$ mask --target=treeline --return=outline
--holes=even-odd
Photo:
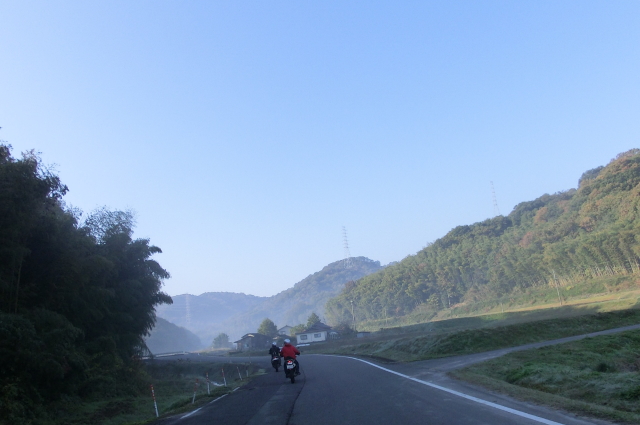
[[[507,217],[500,216],[471,225],[457,227],[413,256],[409,256],[397,264],[348,284],[340,295],[327,303],[326,314],[331,323],[348,323],[353,320],[354,308],[359,320],[381,319],[409,314],[417,308],[439,310],[456,304],[500,297],[533,286],[549,284],[570,276],[589,276],[608,273],[631,273],[640,271],[640,215],[640,150],[634,149],[619,155],[606,166],[587,171],[580,179],[578,188],[551,195],[546,194],[533,201],[520,203]]]
[[[131,212],[98,210],[80,222],[80,212],[66,207],[62,199],[68,189],[55,173],[44,167],[37,155],[30,151],[18,159],[11,156],[11,146],[0,146],[0,423],[45,423],[50,412],[47,406],[62,399],[105,397],[135,393],[142,384],[139,357],[147,351],[143,338],[155,324],[154,305],[171,302],[171,298],[161,291],[162,280],[170,276],[151,256],[162,251],[144,239],[132,239],[134,218]]]

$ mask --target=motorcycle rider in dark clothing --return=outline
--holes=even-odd
[[[280,349],[277,347],[277,343],[275,342],[273,342],[271,348],[270,346],[269,354],[273,357],[277,356],[280,357],[281,357]]]
[[[276,343],[277,342],[273,342],[272,345],[269,350],[269,354],[271,355],[272,361],[272,365],[274,362],[273,360],[276,356],[278,359],[278,365],[281,365],[281,353],[279,348]],[[277,373],[277,368],[276,371]]]

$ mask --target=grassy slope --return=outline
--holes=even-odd
[[[508,319],[509,315],[499,315],[503,313],[531,311],[542,311],[541,315],[535,312],[539,320],[548,314],[548,310],[559,306],[557,291],[555,287],[529,288],[521,293],[513,293],[501,299],[493,299],[480,302],[454,305],[449,309],[442,310],[435,312],[426,308],[422,311],[420,307],[410,315],[358,322],[358,330],[371,331],[386,330],[391,327],[402,327],[403,329],[428,322],[448,321],[457,318],[487,316],[496,316]],[[592,306],[597,303],[606,303],[620,299],[628,299],[635,300],[640,294],[640,274],[625,275],[586,280],[580,283],[559,288],[563,305],[580,306]]]
[[[592,416],[630,423],[640,423],[640,331],[629,331],[620,334],[595,337],[560,345],[512,353],[502,357],[453,372],[453,376],[505,393],[518,398]]]
[[[640,323],[640,303],[637,291],[585,300],[575,304],[518,311],[436,321],[399,328],[385,329],[364,340],[357,339],[341,340],[317,346],[305,347],[305,351],[369,355],[399,361],[412,361],[480,352],[587,333],[623,326]]]

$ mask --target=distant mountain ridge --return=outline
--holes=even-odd
[[[185,294],[172,297],[173,301],[171,305],[164,304],[157,307],[156,314],[172,323],[189,329],[203,338],[202,331],[209,328],[212,324],[224,322],[231,318],[242,314],[256,307],[269,298],[240,293],[224,292],[207,292],[198,296]],[[203,344],[210,344],[217,334],[210,338],[210,334],[206,332]],[[228,333],[228,331],[220,331]]]
[[[325,313],[324,306],[328,299],[340,293],[347,283],[382,269],[380,262],[363,257],[351,258],[351,267],[345,268],[343,260],[333,262],[317,272],[310,275],[290,288],[270,297],[261,297],[239,293],[219,292],[210,292],[197,296],[185,294],[172,297],[174,304],[158,306],[157,315],[177,325],[187,328],[199,336],[205,345],[209,345],[220,332],[226,332],[233,340],[248,332],[255,332],[263,318],[270,318],[279,327],[304,323],[312,312],[316,312],[322,318]]]

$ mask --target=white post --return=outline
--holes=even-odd
[[[194,392],[192,402],[193,405],[195,402],[196,394],[198,383],[198,379],[196,379],[196,381],[194,385]]]
[[[156,400],[153,386],[151,383],[150,387],[151,387],[152,396],[154,404],[156,415],[156,417],[159,417],[159,415]]]
[[[552,269],[554,281],[556,287],[559,300],[561,307],[562,305],[562,301],[561,297],[559,293],[559,290],[557,281],[555,273],[554,269],[553,271]]]

